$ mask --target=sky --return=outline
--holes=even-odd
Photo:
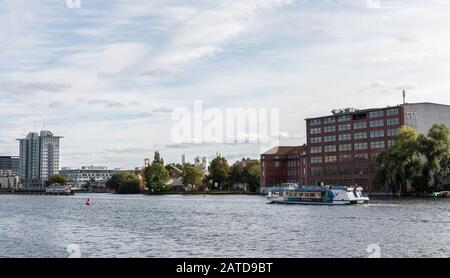
[[[263,149],[257,144],[246,143],[230,144],[195,142],[184,144],[176,143],[171,132],[177,122],[171,117],[175,108],[193,109],[195,100],[201,100],[204,107],[223,111],[227,108],[279,108],[279,138],[282,145],[300,145],[305,143],[305,118],[330,114],[331,109],[351,107],[359,109],[401,104],[403,90],[407,90],[407,102],[425,101],[450,104],[450,0],[164,0],[80,0],[80,6],[68,4],[66,0],[0,0],[0,155],[18,155],[18,139],[31,131],[45,129],[62,136],[60,166],[65,167],[79,167],[85,165],[131,168],[142,166],[144,158],[151,157],[158,149],[166,162],[180,162],[183,153],[190,162],[198,155],[212,158],[218,151],[232,162],[243,157],[258,158]]]

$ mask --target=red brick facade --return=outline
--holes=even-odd
[[[375,160],[378,154],[389,147],[392,143],[400,127],[405,123],[403,106],[361,110],[354,110],[348,109],[341,111],[334,111],[333,115],[306,119],[307,125],[307,145],[299,147],[281,147],[275,148],[261,155],[261,187],[275,186],[282,183],[293,182],[301,184],[316,184],[323,183],[327,184],[356,185],[363,186],[365,191],[372,191],[372,183]]]

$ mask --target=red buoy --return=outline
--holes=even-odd
[[[89,207],[90,203],[90,198],[87,198],[85,202],[85,205],[88,205]]]

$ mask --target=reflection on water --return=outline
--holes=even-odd
[[[0,257],[69,257],[68,251],[78,246],[82,257],[369,257],[368,246],[379,246],[382,257],[450,257],[450,213],[448,200],[414,199],[374,200],[370,205],[356,206],[326,206],[270,205],[261,196],[209,196],[185,195],[145,196],[141,195],[125,196],[106,194],[80,194],[70,197],[32,196],[0,196]],[[91,197],[91,206],[83,205],[86,197]]]

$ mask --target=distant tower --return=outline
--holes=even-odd
[[[404,89],[402,93],[403,93],[403,104],[406,104],[406,92]]]
[[[30,189],[41,189],[50,176],[54,175],[59,173],[59,142],[61,137],[55,136],[49,131],[41,131],[40,133],[34,132],[30,132],[25,138],[17,139],[20,143],[19,153],[20,153],[19,165],[20,177],[25,188]]]
[[[182,156],[182,165],[184,166],[186,163],[186,157],[184,153]]]
[[[206,169],[207,167],[207,162],[208,164],[207,159],[205,155],[203,158],[202,156],[202,165],[201,165],[203,169]]]
[[[150,164],[150,159],[149,158],[145,158],[144,163],[144,169],[148,167]]]

